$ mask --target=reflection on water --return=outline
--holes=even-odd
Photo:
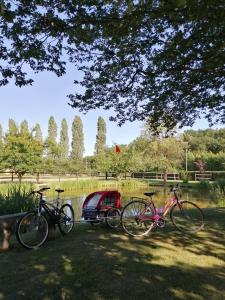
[[[157,192],[153,197],[156,207],[160,207],[164,205],[166,200],[170,199],[172,195],[169,190],[162,187],[149,187],[149,189],[125,189],[118,189],[121,195],[122,203],[122,207],[131,200],[131,197],[138,197],[148,199],[144,196],[144,192]],[[192,189],[182,189],[181,193],[181,199],[191,201],[199,205],[199,207],[203,208],[217,206],[219,205],[215,202],[209,194],[205,194],[201,191],[197,191],[196,189],[190,190]],[[87,195],[97,190],[83,189],[82,191],[78,191],[73,193],[73,194],[62,197],[64,202],[70,201],[74,209],[75,215],[75,219],[80,219],[82,212],[82,205]]]

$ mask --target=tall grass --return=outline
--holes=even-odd
[[[113,180],[96,180],[90,179],[92,180],[82,180],[66,181],[59,183],[54,182],[49,184],[51,188],[51,190],[47,193],[51,195],[55,193],[54,190],[59,187],[65,190],[65,193],[69,194],[72,192],[84,190],[90,190],[97,189],[95,190],[102,189],[113,189],[124,188],[135,189],[144,185],[145,186],[147,187],[147,183],[138,181],[139,180],[123,180],[119,181]]]
[[[8,190],[3,192],[1,190],[0,195],[0,215],[10,214],[14,213],[25,212],[29,210],[31,210],[35,208],[35,204],[36,202],[34,197],[28,194],[33,190],[33,186],[31,184],[30,186],[26,185],[27,186],[17,184],[13,184],[10,186],[8,186]]]
[[[219,192],[220,193],[224,196],[225,196],[225,178],[220,178],[216,179],[214,183],[212,185],[214,190]]]
[[[214,183],[212,185],[212,192],[215,198],[219,199],[219,203],[222,207],[223,206],[225,205],[225,178],[220,178],[216,179]]]
[[[225,200],[225,178],[219,178],[214,181],[216,182],[211,183],[208,181],[202,181],[198,182],[195,186],[196,189],[194,190],[197,190],[204,194],[208,194],[213,202],[220,206],[224,206]]]

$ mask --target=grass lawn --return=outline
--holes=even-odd
[[[70,235],[63,237],[57,233],[55,238],[51,238],[44,246],[37,250],[30,251],[24,249],[14,242],[10,251],[6,253],[0,253],[0,299],[41,299],[45,300],[50,299],[83,299],[108,299],[131,299],[180,300],[184,299],[191,300],[220,300],[225,299],[225,241],[224,237],[225,225],[225,208],[205,209],[206,223],[205,230],[195,235],[186,235],[178,232],[169,221],[166,228],[154,230],[147,238],[130,238],[121,231],[115,232],[102,225],[92,227],[87,224],[77,226]]]

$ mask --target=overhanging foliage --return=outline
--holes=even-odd
[[[80,84],[84,89],[84,94],[76,93],[69,95],[71,106],[85,112],[95,108],[114,109],[116,114],[110,118],[121,125],[127,121],[144,120],[148,119],[152,127],[156,130],[161,123],[168,128],[172,128],[177,124],[181,126],[192,125],[201,112],[205,112],[207,119],[211,122],[225,122],[224,97],[225,57],[224,53],[225,13],[224,0],[174,0],[168,1],[158,0],[134,1],[130,0],[118,1],[97,0],[87,1],[55,1],[1,0],[0,34],[1,85],[5,85],[12,79],[20,86],[32,83],[32,79],[26,76],[26,68],[27,64],[36,72],[47,70],[53,72],[59,77],[66,72],[67,59],[84,72],[84,77]]]

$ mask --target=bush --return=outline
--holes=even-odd
[[[213,189],[215,192],[219,192],[221,195],[225,196],[225,178],[218,178],[218,180],[217,178],[213,184]]]
[[[206,192],[209,192],[210,191],[212,187],[209,181],[207,180],[202,180],[201,182],[200,180],[196,186],[199,190]]]
[[[180,178],[183,182],[184,183],[188,183],[191,179],[191,175],[184,171],[181,171],[180,174]]]
[[[36,199],[31,195],[29,195],[32,190],[32,184],[29,189],[29,191],[26,186],[18,185],[11,185],[8,189],[7,193],[6,194],[0,193],[0,215],[17,213],[21,212],[25,212],[29,210],[33,210],[35,208],[36,204]]]

